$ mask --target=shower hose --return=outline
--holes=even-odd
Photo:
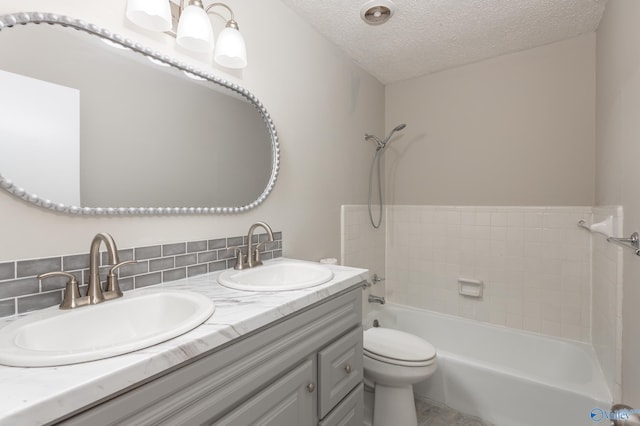
[[[373,227],[377,229],[380,227],[382,220],[382,206],[383,202],[382,197],[381,176],[380,167],[380,159],[383,149],[382,147],[377,149],[370,168],[369,179],[368,207],[368,211],[370,220]],[[379,204],[378,221],[374,220],[372,210],[372,197],[373,175],[374,167],[378,166],[377,167],[377,172],[378,194]]]

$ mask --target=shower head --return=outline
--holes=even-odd
[[[406,126],[406,124],[400,124],[393,129],[387,137],[382,143],[383,148],[387,143],[388,143],[392,136],[395,132],[403,130]]]
[[[395,132],[403,130],[406,126],[406,124],[401,124],[397,126],[396,126],[384,140],[382,140],[376,136],[375,135],[365,134],[365,140],[372,140],[376,142],[377,147],[376,151],[378,151],[384,148],[389,141],[392,136]]]

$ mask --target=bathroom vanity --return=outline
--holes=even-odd
[[[70,425],[143,424],[200,424],[245,425],[256,423],[282,426],[321,425],[361,425],[363,412],[361,299],[363,281],[368,278],[365,270],[330,265],[335,276],[332,280],[319,286],[293,291],[271,292],[249,292],[224,288],[217,283],[217,273],[161,284],[163,288],[188,290],[207,295],[217,304],[214,314],[201,326],[172,340],[135,352],[102,360],[59,367],[29,368],[0,367],[0,424],[66,424]]]

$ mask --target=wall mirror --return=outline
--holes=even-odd
[[[279,162],[279,148],[274,124],[261,102],[244,88],[184,64],[94,25],[69,17],[44,13],[21,13],[0,16],[0,187],[27,201],[52,210],[76,214],[147,214],[238,213],[258,206],[270,193],[277,177]]]

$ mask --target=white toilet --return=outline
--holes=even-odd
[[[413,385],[430,377],[436,371],[436,350],[430,343],[414,335],[401,331],[379,327],[375,327],[364,331],[363,347],[364,351],[364,373],[365,381],[372,382],[374,386],[373,426],[417,426],[417,421],[413,392]]]

